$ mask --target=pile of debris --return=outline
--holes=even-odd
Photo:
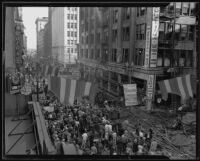
[[[169,118],[161,116],[155,116],[151,114],[147,113],[143,111],[138,108],[133,107],[129,112],[129,117],[126,118],[128,123],[129,129],[130,131],[134,129],[135,125],[139,122],[141,123],[145,130],[146,129],[152,128],[155,134],[153,140],[155,140],[158,144],[158,148],[161,154],[167,156],[171,159],[194,159],[195,157],[196,152],[195,147],[196,143],[195,136],[195,130],[196,117],[194,117],[195,113],[187,113],[182,117],[183,129],[181,130],[176,130],[167,128],[170,124],[171,126],[174,121],[174,118]],[[124,112],[127,113],[126,109]],[[193,125],[195,126],[190,126]]]

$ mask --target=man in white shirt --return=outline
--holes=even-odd
[[[86,144],[88,136],[88,134],[86,132],[82,134],[82,149],[85,149]]]

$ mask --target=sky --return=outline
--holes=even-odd
[[[48,17],[48,7],[22,7],[22,13],[23,21],[25,28],[25,33],[27,37],[27,48],[30,49],[36,49],[36,27],[35,20],[39,17]]]

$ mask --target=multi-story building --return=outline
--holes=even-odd
[[[5,80],[5,86],[3,87],[7,87],[8,83],[8,81],[6,81],[7,77],[7,75],[12,73],[16,71],[20,71],[23,69],[24,65],[23,59],[24,51],[24,43],[23,39],[24,35],[24,27],[22,17],[22,8],[18,7],[5,7],[5,17],[4,34],[3,36],[4,44],[3,48],[5,56],[5,64],[4,62],[5,68],[5,72],[4,70],[5,77],[4,82]],[[25,109],[26,102],[25,101],[25,97],[22,95],[18,96],[10,94],[7,88],[5,88],[5,116],[9,115],[9,116],[13,115],[17,113],[16,109],[17,107],[16,101],[19,100],[20,104],[20,108],[19,113],[24,113]]]
[[[36,32],[37,48],[37,53],[38,59],[44,56],[44,30],[45,26],[48,21],[48,17],[44,17],[42,18],[37,18],[35,22],[36,26]]]
[[[52,55],[54,60],[62,64],[68,64],[75,63],[77,58],[77,47],[79,43],[79,8],[77,7],[52,7],[51,11],[51,15],[52,19],[51,18],[52,28]]]
[[[83,7],[80,8],[80,40],[79,61],[82,68],[84,78],[92,80],[94,75],[98,76],[99,84],[99,89],[107,92],[108,98],[117,98],[123,96],[123,84],[132,83],[137,83],[138,97],[141,98],[146,95],[148,97],[149,107],[158,93],[159,94],[158,81],[172,77],[169,69],[174,69],[176,76],[188,73],[195,74],[196,63],[195,36],[195,18],[193,14],[195,3],[191,2],[180,2],[178,3],[171,3],[167,6],[163,7],[103,7],[105,8]]]
[[[51,7],[49,7],[48,10],[48,21],[45,25],[44,30],[44,38],[43,36],[44,42],[44,51],[43,60],[45,60],[45,62],[52,62],[52,33],[51,26],[52,28],[51,18],[52,20],[51,15]]]

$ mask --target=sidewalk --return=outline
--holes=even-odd
[[[32,127],[27,131],[30,132],[32,131],[32,133],[26,134],[17,142],[9,152],[8,151],[15,142],[19,139],[21,135],[12,135],[8,136],[11,131],[20,121],[12,121],[13,117],[5,117],[5,129],[4,133],[5,137],[5,153],[8,153],[5,155],[22,155],[26,154],[26,150],[31,148],[34,146],[35,142],[35,137],[33,132],[33,128]],[[30,120],[23,120],[23,122],[11,133],[13,134],[26,132],[24,131],[31,125],[32,121],[32,120],[28,119]]]

